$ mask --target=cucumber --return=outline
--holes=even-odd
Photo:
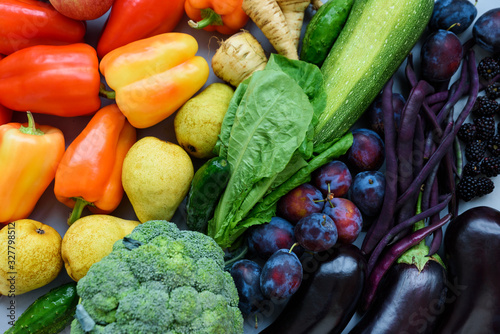
[[[14,325],[5,332],[5,334],[55,334],[61,332],[73,319],[78,301],[78,297],[76,287],[76,282],[71,282],[53,289],[33,302],[21,315],[16,321]]]
[[[322,65],[335,41],[338,37],[346,22],[353,4],[355,0],[329,0],[318,9],[307,26],[302,43],[300,58],[302,60],[320,66]]]
[[[325,110],[320,114],[318,123],[315,128],[314,142],[318,144],[330,141],[343,135],[363,113],[381,90],[385,84],[397,70],[418,40],[426,27],[432,14],[435,0],[355,0],[345,25],[330,51],[321,68],[324,78],[327,97],[327,104]]]
[[[203,164],[196,172],[193,178],[188,195],[186,207],[187,213],[187,218],[186,222],[187,226],[190,230],[206,233],[208,221],[212,218],[215,209],[219,198],[227,185],[230,177],[230,166],[226,159],[221,157],[214,157]]]

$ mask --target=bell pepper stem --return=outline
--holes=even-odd
[[[193,28],[198,29],[203,29],[211,25],[223,25],[222,17],[213,10],[209,8],[206,9],[203,9],[200,11],[201,13],[202,20],[197,22],[190,20],[188,21],[188,25]]]
[[[106,88],[104,84],[102,83],[100,84],[99,95],[109,99],[113,99],[113,101],[116,97],[116,93],[113,91],[106,90]]]
[[[44,132],[41,130],[36,128],[36,124],[34,120],[34,118],[31,112],[29,111],[27,111],[28,122],[28,126],[21,126],[19,129],[19,131],[25,134],[36,135],[44,135]]]
[[[93,204],[81,198],[74,198],[75,202],[75,204],[72,211],[70,216],[67,221],[68,225],[71,226],[74,222],[80,218],[84,208],[88,205],[92,205]]]

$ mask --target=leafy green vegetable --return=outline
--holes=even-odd
[[[318,121],[318,117],[325,108],[326,100],[322,74],[317,66],[302,61],[292,60],[273,54],[264,70],[256,72],[248,79],[238,86],[228,108],[215,149],[215,153],[227,159],[231,166],[232,174],[226,189],[217,206],[214,216],[208,223],[208,235],[214,238],[221,247],[230,247],[249,226],[269,221],[275,211],[274,207],[277,199],[306,179],[312,171],[334,157],[345,153],[352,142],[352,138],[344,137],[336,143],[329,143],[320,147],[313,147],[314,127]]]
[[[227,150],[226,158],[231,166],[232,174],[226,189],[217,207],[213,218],[209,224],[208,233],[223,247],[228,246],[234,239],[231,234],[231,230],[235,228],[238,223],[265,194],[277,175],[284,170],[306,137],[314,112],[308,98],[298,84],[286,74],[280,71],[270,70],[254,72],[235,113],[229,136],[219,138],[223,145]],[[227,139],[227,143],[222,142]]]

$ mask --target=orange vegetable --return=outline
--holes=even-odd
[[[118,106],[133,126],[137,128],[146,128],[154,125],[165,119],[173,113],[197,92],[207,81],[209,74],[209,65],[204,58],[196,55],[198,48],[197,40],[189,34],[171,32],[136,41],[111,51],[101,60],[100,69],[108,85],[114,92],[109,92],[102,89],[100,93],[110,98],[115,98]]]
[[[242,4],[243,0],[185,0],[185,10],[187,15],[191,20],[188,22],[191,27],[198,29],[203,29],[207,31],[216,31],[225,34],[231,35],[237,32],[245,26],[249,18],[242,8]]]
[[[120,203],[124,193],[121,181],[121,174],[123,161],[128,150],[136,142],[136,129],[132,127],[115,104],[111,104],[100,109],[92,118],[84,129],[68,147],[60,163],[55,176],[54,194],[60,202],[73,209],[72,214],[68,220],[70,225],[80,217],[84,207],[88,205],[90,210],[94,213],[106,214],[112,212]]]
[[[58,165],[63,155],[65,148],[64,136],[60,130],[54,127],[43,125],[35,125],[32,114],[28,112],[28,124],[12,123],[0,125],[0,223],[5,224],[17,220],[26,218],[30,215],[38,201],[53,179]]]

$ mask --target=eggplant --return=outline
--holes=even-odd
[[[347,325],[354,314],[366,280],[366,260],[359,248],[351,244],[339,244],[324,252],[315,254],[308,260],[303,261],[304,278],[299,289],[290,299],[281,313],[272,324],[263,330],[261,334],[278,334],[282,333],[291,334],[303,333],[314,334],[329,334],[341,333]]]
[[[447,262],[450,287],[447,300],[437,333],[446,334],[487,334],[500,333],[500,266],[498,262],[500,257],[500,211],[487,206],[478,206],[470,209],[457,216],[449,225],[445,233],[444,242],[445,261]]]
[[[435,260],[428,260],[421,271],[414,264],[402,263],[397,263],[391,266],[378,287],[376,295],[370,307],[349,334],[382,334],[439,333],[434,331],[440,310],[444,307],[446,296],[446,273],[442,264]]]

